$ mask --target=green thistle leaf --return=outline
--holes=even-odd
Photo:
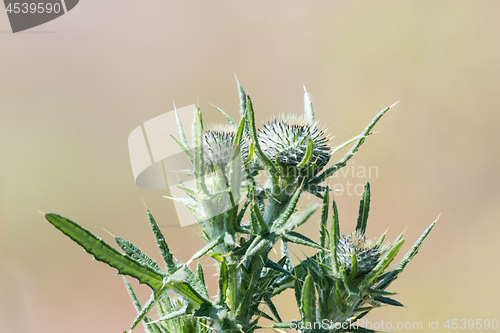
[[[211,104],[215,109],[220,112],[223,117],[232,125],[237,125],[235,121],[224,111],[220,108],[210,103],[208,104]]]
[[[328,212],[329,200],[329,187],[327,186],[324,193],[322,209],[321,214],[320,226],[319,235],[319,243],[322,248],[320,251],[322,259],[325,255],[325,252],[324,248],[328,247],[327,246],[327,240],[328,236],[327,227]]]
[[[370,206],[370,186],[369,182],[366,182],[363,190],[359,207],[359,211],[357,223],[356,227],[356,231],[361,235],[365,235]]]
[[[226,300],[226,296],[228,287],[228,272],[226,264],[224,259],[223,259],[220,264],[219,271],[219,283],[218,298],[217,305],[221,305],[225,304]]]
[[[154,260],[148,256],[139,248],[127,240],[117,236],[115,240],[119,247],[129,256],[134,259],[138,262],[154,271],[163,276],[166,275]]]
[[[264,295],[264,300],[265,302],[268,306],[271,312],[278,322],[282,322],[282,320],[274,304],[271,299],[268,295]]]
[[[395,306],[402,307],[405,306],[401,303],[393,299],[387,297],[381,296],[375,296],[374,299],[376,301],[385,304]]]
[[[255,220],[257,221],[260,228],[260,233],[263,235],[269,233],[269,228],[263,218],[259,208],[258,205],[257,206],[254,199],[252,206],[251,207],[251,212],[254,216]]]
[[[321,247],[316,243],[307,237],[303,235],[293,231],[290,231],[285,233],[280,235],[280,236],[284,241],[289,242],[296,243],[296,244],[308,246],[314,248],[320,249]]]
[[[159,294],[153,293],[148,301],[138,314],[138,315],[132,324],[130,330],[131,331],[142,321],[146,318],[147,315],[152,309],[156,304],[158,300],[167,290],[166,288],[163,289],[157,292]]]
[[[196,260],[200,258],[206,254],[217,246],[224,243],[224,236],[219,237],[213,241],[205,245],[203,248],[199,250],[188,260],[187,265],[188,265],[194,260]]]
[[[388,287],[398,276],[402,272],[406,266],[413,258],[417,254],[419,249],[431,231],[434,227],[436,222],[433,222],[419,238],[417,241],[404,257],[394,270],[388,273],[386,277],[377,285],[377,289],[384,289]]]
[[[198,262],[197,264],[196,275],[199,281],[204,285],[205,285],[205,281],[203,269],[202,265]]]
[[[193,123],[193,142],[195,153],[194,160],[196,181],[197,185],[197,189],[207,195],[208,191],[205,182],[205,172],[204,149],[204,136],[202,115],[200,109],[197,109],[195,113],[195,119]]]
[[[166,267],[169,274],[173,274],[177,269],[175,262],[174,262],[172,253],[171,253],[163,235],[150,211],[148,209],[147,213],[150,226],[152,230],[158,247],[161,255],[164,261]]]
[[[136,310],[139,315],[142,311],[142,307],[132,287],[125,277],[123,277],[123,280],[125,284],[128,293]],[[149,333],[162,333],[162,331],[159,326],[155,323],[152,323],[150,318],[146,317],[145,316],[143,320],[144,322],[144,326],[145,330]]]
[[[271,231],[275,231],[282,227],[288,220],[291,217],[295,210],[302,191],[301,187],[297,189],[292,197],[289,202],[286,208],[283,212],[276,220],[273,224],[271,228]]]
[[[260,146],[257,135],[257,130],[255,122],[255,116],[252,103],[250,97],[246,95],[246,108],[248,112],[248,116],[250,136],[251,137],[255,152],[261,161],[269,168],[271,172],[276,172],[276,169],[274,165],[263,152]]]
[[[305,324],[309,323],[314,324],[316,321],[316,298],[314,282],[312,277],[309,273],[305,280],[302,288],[301,303],[301,312],[304,323]]]
[[[298,227],[307,221],[314,213],[317,210],[318,206],[317,204],[312,204],[307,207],[299,214],[291,217],[282,227],[275,231],[278,233],[282,233],[286,232],[291,231]]]
[[[189,148],[189,147],[186,146],[174,136],[175,135],[170,134],[171,137],[183,151],[190,159],[194,159],[194,156]]]
[[[375,267],[370,273],[368,273],[360,284],[363,289],[369,287],[374,281],[387,267],[394,258],[403,244],[405,239],[402,239],[402,233],[394,242],[389,250],[388,250]]]
[[[51,213],[47,213],[45,216],[48,221],[82,247],[89,253],[93,255],[96,260],[103,262],[118,270],[118,274],[131,276],[139,281],[140,283],[145,284],[155,291],[161,290],[163,286],[163,277],[156,272],[124,254],[122,254],[86,229],[74,222],[57,214]]]
[[[177,122],[178,130],[179,133],[181,138],[182,145],[188,150],[189,150],[189,143],[188,143],[184,129],[179,115],[177,111],[178,110],[175,110],[176,122]]]
[[[336,203],[334,198],[332,205],[332,209],[333,213],[332,218],[330,236],[330,251],[332,262],[332,267],[334,271],[334,274],[338,274],[339,270],[339,262],[337,252],[340,236],[340,230],[338,212]]]
[[[268,258],[265,262],[265,266],[272,269],[285,274],[287,275],[291,275],[291,273],[280,265],[274,262]]]

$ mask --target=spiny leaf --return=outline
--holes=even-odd
[[[301,313],[303,320],[304,324],[310,323],[312,324],[316,322],[316,298],[314,282],[312,277],[309,273],[305,280],[302,288],[301,301]]]
[[[323,248],[320,250],[321,256],[323,258],[325,254],[325,250],[323,249],[327,247],[327,239],[328,235],[327,230],[328,208],[329,204],[329,188],[327,185],[323,199],[323,204],[321,214],[320,224],[319,235],[319,245]]]
[[[385,233],[381,235],[378,240],[375,246],[379,248],[381,247],[385,238],[386,234],[387,233]]]
[[[166,321],[186,316],[186,312],[187,308],[186,306],[179,310],[171,312],[165,316],[162,317],[157,320],[158,321]]]
[[[140,263],[145,266],[146,266],[161,275],[165,275],[165,274],[154,260],[147,255],[139,248],[127,240],[117,236],[115,240],[118,245],[126,254]]]
[[[128,293],[136,310],[138,314],[141,312],[142,308],[138,299],[132,287],[128,281],[124,276],[123,279]],[[148,333],[160,333],[162,332],[160,328],[147,317],[143,318],[145,324],[144,326],[145,328]]]
[[[339,283],[336,283],[335,285],[335,289],[334,296],[337,306],[343,311],[345,311],[346,304],[343,302],[341,297],[339,287]]]
[[[264,312],[258,309],[257,308],[254,312],[255,315],[266,319],[272,321],[274,321],[274,317],[273,319],[271,316]],[[258,326],[250,325],[250,326],[256,328],[256,329],[260,328]],[[257,320],[256,321],[257,323]]]
[[[246,107],[248,114],[248,120],[250,135],[252,142],[254,146],[254,150],[257,155],[262,162],[274,173],[276,170],[274,165],[267,157],[263,152],[259,144],[257,134],[257,130],[255,122],[255,117],[252,103],[250,97],[246,95]]]
[[[174,136],[175,135],[170,134],[171,137],[183,151],[190,159],[193,159],[194,157],[190,149],[186,146]]]
[[[224,241],[224,236],[220,236],[220,237],[211,242],[207,244],[201,249],[197,251],[187,263],[188,266],[193,260],[197,260],[198,259],[206,254],[215,247],[223,243]]]
[[[142,265],[135,260],[119,252],[115,249],[83,227],[72,221],[55,213],[47,213],[45,216],[48,221],[74,241],[80,245],[89,253],[93,255],[96,260],[103,262],[118,270],[118,273],[122,275],[128,275],[136,279],[141,283],[145,284],[156,291],[160,290],[163,286],[163,277],[151,269]]]
[[[268,250],[269,249],[270,250],[273,245],[273,242],[268,238],[274,238],[273,236],[264,238],[261,237],[260,240],[258,235],[257,237],[248,249],[245,254],[245,257],[251,257],[258,252],[264,249]]]
[[[138,299],[132,287],[128,281],[124,276],[123,279],[123,280],[130,297],[134,306],[139,313],[141,309],[142,308]]]
[[[161,255],[164,261],[166,267],[169,274],[173,274],[177,269],[173,257],[172,253],[171,253],[163,235],[150,211],[148,209],[147,213],[150,226],[152,230],[158,247]]]
[[[403,270],[406,266],[413,258],[418,252],[419,249],[435,225],[436,222],[433,222],[419,238],[413,246],[406,254],[396,268],[387,275],[377,287],[377,289],[384,289],[391,284]]]
[[[338,274],[339,270],[339,263],[337,253],[337,249],[339,241],[340,236],[340,232],[338,212],[335,200],[334,198],[332,205],[332,209],[333,213],[332,218],[330,236],[330,250],[332,261],[332,266],[334,274]]]
[[[277,230],[277,233],[280,233],[290,231],[298,227],[307,221],[312,214],[317,210],[318,206],[317,204],[312,204],[307,207],[299,214],[291,217],[281,228]]]
[[[292,231],[288,231],[290,232],[282,233],[280,237],[285,241],[307,246],[314,248],[320,249],[321,247],[316,243],[307,237],[299,233]]]
[[[397,294],[395,292],[385,291],[386,290],[375,289],[369,288],[368,291],[370,294],[375,295],[381,295],[386,296],[393,295]]]
[[[287,275],[291,275],[291,273],[284,268],[278,264],[274,262],[268,258],[267,260],[266,258],[265,265],[267,267],[273,269],[279,272],[283,273]]]
[[[255,201],[254,201],[251,207],[251,211],[253,214],[260,228],[260,232],[263,234],[265,234],[269,232],[269,229],[266,223],[263,218],[259,208],[255,203]]]
[[[232,142],[236,145],[240,145],[241,141],[243,137],[244,128],[246,123],[246,118],[244,117],[242,118],[241,118],[236,134],[234,138],[234,142]]]
[[[205,281],[203,269],[202,265],[198,262],[197,264],[196,275],[201,282],[201,283],[205,284]]]
[[[176,185],[177,187],[185,192],[192,198],[200,195],[200,193],[195,190],[192,188],[191,188],[181,181],[180,180],[178,185]]]
[[[282,292],[288,289],[294,288],[295,282],[292,276],[287,280],[283,279],[279,284],[274,287],[272,295],[273,296],[279,295]]]
[[[208,193],[205,182],[205,162],[203,157],[204,153],[203,127],[203,123],[202,116],[200,109],[197,109],[195,113],[195,118],[193,124],[193,142],[195,153],[194,160],[196,181],[198,189],[198,191],[201,191],[206,194]]]
[[[183,126],[179,115],[176,109],[175,111],[176,121],[177,123],[179,134],[180,135],[182,144],[186,147],[185,148],[189,150],[189,144],[187,140]]]
[[[130,330],[131,331],[143,320],[152,309],[158,300],[158,299],[155,295],[155,293],[153,293],[148,301],[138,314],[138,315],[132,324]],[[166,292],[167,289],[164,289],[163,292]]]
[[[226,120],[232,125],[237,125],[235,121],[224,111],[220,108],[210,103],[213,107],[217,109]]]
[[[189,304],[192,308],[197,309],[204,304],[210,304],[212,303],[202,296],[187,282],[181,281],[188,278],[185,270],[180,270],[169,277],[164,283],[161,289],[154,292],[150,299],[141,311],[131,326],[131,330],[135,328],[141,320],[142,321],[155,305],[163,296],[167,290],[173,290],[183,297]]]
[[[254,145],[252,142],[249,147],[248,159],[247,160],[245,163],[245,167],[247,167],[249,165],[253,158],[254,150]]]
[[[168,289],[172,290],[176,292],[186,299],[194,308],[198,308],[201,304],[206,303],[211,303],[201,295],[187,282],[182,281],[182,278],[186,278],[185,272],[178,272],[173,275],[165,282],[164,287]]]
[[[357,221],[356,230],[359,234],[364,235],[365,235],[367,225],[367,221],[369,213],[370,201],[370,186],[369,182],[366,182],[364,186],[364,187],[361,198],[359,208],[359,212]]]
[[[291,270],[293,267],[293,265],[291,261],[289,249],[287,243],[287,242],[282,240],[281,243],[281,251],[282,259],[280,259],[280,261],[283,260],[283,267],[288,270]]]
[[[198,293],[207,300],[209,297],[208,291],[205,285],[205,284],[204,280],[201,280],[198,276],[194,274],[186,264],[183,263],[177,266],[180,266],[179,271],[182,271],[185,275],[185,281]]]
[[[245,117],[246,115],[247,107],[247,96],[244,90],[237,80],[239,97],[240,103],[240,113],[241,117]]]
[[[381,296],[375,296],[374,299],[379,302],[382,303],[395,306],[401,307],[405,306],[403,304],[393,299],[387,297]]]
[[[302,192],[302,188],[298,188],[290,200],[286,208],[283,212],[276,220],[273,224],[271,228],[272,231],[276,231],[277,229],[282,227],[288,220],[294,212],[299,199]]]
[[[258,223],[256,215],[251,213],[249,217],[250,221],[251,228],[252,232],[254,235],[259,233]]]
[[[330,155],[332,155],[338,151],[344,148],[350,144],[356,141],[362,135],[358,135],[337,146],[333,147],[331,151],[330,150]]]
[[[300,263],[299,266],[303,266],[303,267],[306,272],[312,276],[315,281],[321,282],[321,281],[323,277],[323,273],[321,269],[317,260],[316,256],[314,256],[308,258]],[[296,270],[297,275],[301,275],[300,274],[299,270]]]
[[[278,322],[282,322],[282,320],[274,304],[271,299],[268,295],[264,295],[264,300],[265,302],[268,306],[271,311],[271,312]]]
[[[343,283],[345,288],[350,295],[352,295],[356,294],[356,290],[354,290],[349,279],[346,271],[343,265],[340,266],[340,271],[339,271],[342,283]]]
[[[235,227],[236,231],[241,232],[241,221],[242,221],[247,208],[249,206],[250,202],[250,200],[246,200],[243,206],[237,216],[235,222]]]
[[[219,283],[218,298],[217,305],[221,305],[225,304],[228,285],[228,271],[225,262],[224,258],[221,262],[219,270]]]

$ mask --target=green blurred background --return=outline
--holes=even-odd
[[[163,191],[141,189],[134,184],[128,153],[127,136],[138,125],[177,106],[200,104],[207,123],[224,120],[207,102],[211,102],[237,117],[238,101],[234,72],[251,97],[261,121],[278,112],[302,113],[303,84],[311,94],[318,117],[336,145],[359,133],[378,111],[399,100],[356,156],[351,167],[377,166],[378,175],[370,177],[338,177],[332,184],[372,182],[372,202],[367,234],[375,237],[387,230],[391,241],[405,229],[405,251],[440,213],[440,220],[414,261],[391,287],[408,308],[384,308],[371,312],[368,321],[422,322],[425,332],[429,321],[439,320],[440,332],[446,319],[499,319],[499,183],[498,129],[500,117],[500,1],[441,1],[153,1],[83,0],[68,15],[26,32],[11,34],[6,12],[0,13],[0,329],[1,333],[119,332],[127,329],[136,315],[120,278],[113,269],[91,260],[89,255],[45,221],[40,212],[53,211],[74,219],[111,243],[114,239],[102,229],[131,240],[158,259],[141,196],[154,212],[177,259],[186,260],[202,245],[195,228],[179,228]],[[344,193],[337,196],[342,227],[347,233],[354,229],[359,197]],[[277,300],[283,319],[298,319],[291,291]],[[316,240],[317,222],[313,219],[300,230]],[[142,301],[148,297],[148,287],[139,286]],[[210,291],[215,292],[216,280],[209,278]],[[298,257],[303,256],[300,248],[294,249]]]

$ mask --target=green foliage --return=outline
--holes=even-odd
[[[174,138],[190,159],[194,168],[189,173],[196,176],[194,189],[180,183],[178,187],[186,192],[186,198],[175,198],[191,209],[201,228],[206,245],[194,253],[187,263],[175,261],[165,239],[152,214],[148,210],[147,217],[163,261],[164,268],[131,242],[120,237],[114,237],[120,252],[73,221],[53,213],[46,214],[46,219],[97,259],[118,270],[119,274],[129,276],[150,287],[153,293],[145,305],[140,304],[130,283],[124,278],[125,285],[138,314],[131,326],[131,330],[142,322],[147,333],[241,332],[250,333],[264,327],[260,324],[262,317],[271,320],[273,329],[296,329],[301,332],[372,332],[364,328],[348,329],[320,326],[326,320],[333,324],[351,324],[374,309],[383,305],[402,306],[386,289],[399,275],[416,254],[435,224],[429,227],[394,269],[387,271],[404,242],[401,234],[391,245],[383,244],[385,234],[375,241],[366,236],[370,199],[370,185],[366,183],[360,200],[359,213],[354,232],[341,234],[337,206],[329,187],[319,185],[346,164],[360,148],[377,122],[391,107],[382,110],[358,136],[332,149],[326,145],[327,139],[317,127],[312,100],[307,91],[304,96],[304,115],[277,122],[273,120],[261,130],[256,127],[254,107],[251,100],[238,83],[240,120],[235,121],[224,111],[216,107],[229,123],[223,132],[205,131],[201,111],[196,109],[193,125],[192,147],[188,142],[180,118],[176,111],[179,139]],[[296,231],[297,227],[309,221],[319,206],[315,203],[302,208],[298,206],[299,199],[306,191],[322,199],[318,243]],[[301,319],[293,322],[284,322],[272,298],[289,289],[294,291]],[[216,297],[210,298],[202,266],[199,262],[194,273],[188,265],[204,256],[211,256],[218,270],[218,291]],[[288,242],[316,249],[317,253],[300,261],[295,267],[292,263]],[[332,154],[352,143],[352,148],[334,165],[323,171]],[[269,254],[280,240],[281,258],[276,263],[269,258]],[[258,184],[257,177],[264,170],[269,170],[269,178],[265,184]],[[229,158],[222,158],[217,145],[230,150]],[[227,207],[225,211],[216,213],[219,206]],[[329,227],[330,205],[332,213]],[[158,314],[151,314],[154,308]]]

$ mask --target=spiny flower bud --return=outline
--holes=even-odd
[[[339,243],[337,249],[337,255],[340,264],[344,266],[346,273],[350,274],[352,270],[353,256],[356,255],[357,263],[357,272],[356,276],[362,276],[368,273],[377,265],[384,250],[369,239],[362,235],[356,232],[339,239]]]
[[[214,165],[216,165],[223,171],[233,158],[235,146],[233,142],[236,134],[236,126],[217,124],[215,125],[211,125],[209,130],[204,135],[204,140],[205,144],[204,151],[204,159],[207,166],[213,171],[214,169]],[[248,156],[246,141],[242,140],[240,151],[243,161],[245,161],[245,156]]]
[[[309,139],[312,139],[313,147],[312,155],[309,161],[305,166],[309,166],[315,162],[318,169],[320,169],[328,163],[330,156],[330,148],[326,144],[328,140],[324,135],[323,131],[319,130],[315,124],[311,124],[302,117],[292,116],[288,116],[278,120],[274,120],[265,125],[263,129],[259,130],[258,137],[259,143],[265,155],[274,163],[278,163],[285,167],[296,167],[302,160],[306,153]]]

